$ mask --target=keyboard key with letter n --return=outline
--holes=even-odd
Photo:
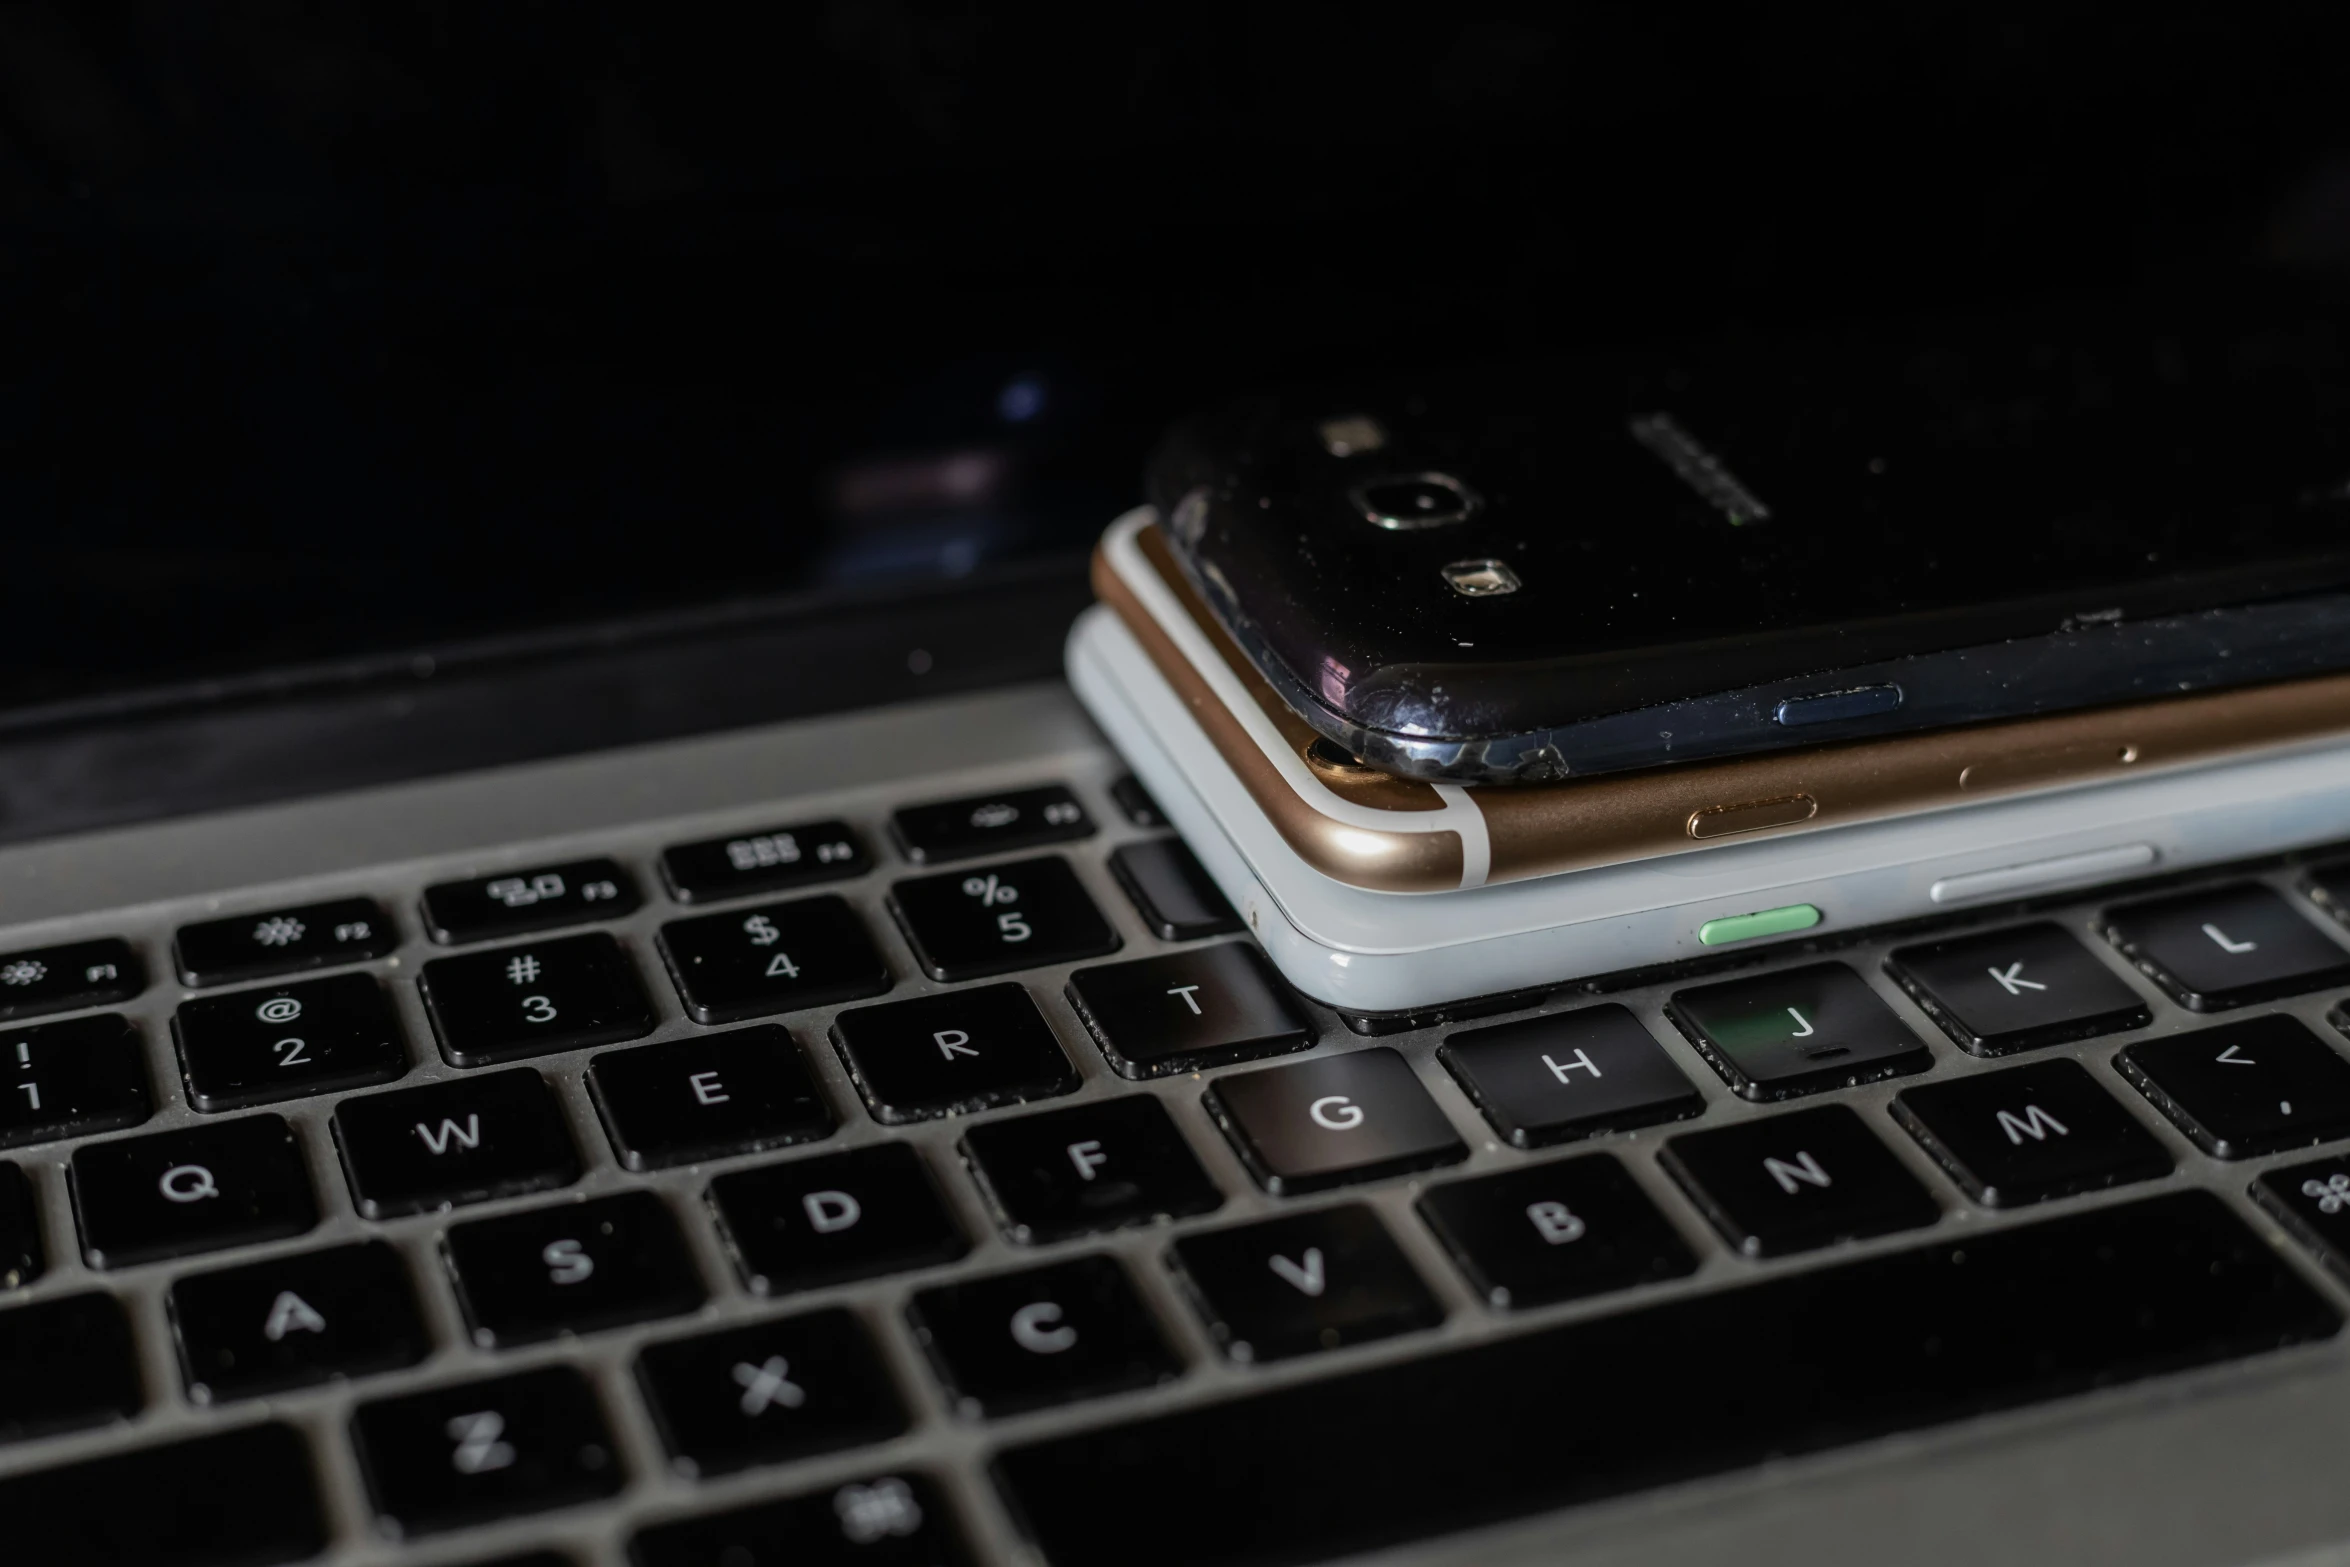
[[[2203,1365],[2321,1340],[2339,1331],[2341,1317],[2212,1194],[2191,1191],[1807,1272],[1120,1425],[1083,1430],[1010,1449],[997,1460],[996,1476],[1049,1562],[1158,1567],[1213,1563],[1265,1567],[1344,1556]],[[1184,1477],[1184,1506],[1156,1509],[1139,1529],[1133,1504],[1172,1475]],[[1527,1441],[1528,1410],[1606,1409],[1606,1420],[1545,1422],[1540,1441]]]

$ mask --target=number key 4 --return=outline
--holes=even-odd
[[[1122,943],[1064,860],[1048,856],[983,869],[899,881],[890,894],[890,907],[927,973],[942,981],[959,981],[1109,953]]]
[[[694,1019],[706,1023],[725,1022],[873,996],[888,990],[891,980],[885,964],[856,913],[838,896],[824,896],[671,922],[661,930],[660,949]]]

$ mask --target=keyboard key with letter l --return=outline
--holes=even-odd
[[[781,1026],[763,1025],[728,1033],[679,1039],[602,1054],[592,1060],[587,1081],[623,1165],[640,1171],[827,1138],[837,1125],[797,1045]]]
[[[2044,922],[1899,949],[1888,960],[1887,971],[1954,1041],[1973,1054],[1995,1056],[2146,1026],[2152,1014],[2145,1000],[2088,952],[2076,938],[2058,926]]]
[[[1315,1026],[1254,944],[1233,943],[1080,970],[1071,975],[1066,992],[1113,1069],[1131,1080],[1163,1076],[1310,1048]]]
[[[892,977],[860,918],[845,900],[831,895],[675,921],[663,927],[658,945],[690,1015],[698,1022],[719,1023],[875,996],[889,989]]]
[[[86,1260],[93,1268],[116,1268],[203,1251],[303,1234],[317,1223],[317,1210],[294,1131],[282,1117],[265,1114],[146,1136],[85,1145],[75,1150],[69,1168]]]
[[[1769,1101],[1926,1070],[1932,1062],[1930,1051],[1858,975],[1842,964],[1823,963],[1675,992],[1666,1013],[1739,1095],[1752,1100]]]
[[[654,1027],[653,1011],[627,955],[613,936],[593,933],[434,961],[425,965],[419,983],[444,1055],[452,1065],[467,1067],[493,1064],[577,1047],[639,1038]]]
[[[408,1055],[388,998],[374,975],[355,973],[289,985],[195,998],[184,1004],[173,1019],[173,1032],[191,1105],[205,1111],[225,1110],[393,1080],[408,1070]]]
[[[1096,830],[1087,812],[1064,785],[1050,785],[898,810],[891,819],[892,832],[909,859],[917,864],[931,864],[1087,837]]]
[[[985,872],[951,873],[897,882],[889,896],[890,907],[925,972],[935,979],[954,982],[1110,953],[1122,944],[1065,860],[1049,856],[990,867]]]
[[[145,1403],[129,1324],[120,1300],[98,1292],[50,1298],[0,1311],[0,1443],[133,1417]]]
[[[427,932],[439,944],[461,944],[625,915],[638,907],[638,893],[624,869],[610,858],[597,858],[429,886],[421,900]]]
[[[1434,1327],[1443,1321],[1444,1310],[1373,1212],[1358,1203],[1186,1236],[1172,1248],[1172,1258],[1217,1342],[1232,1359],[1245,1363],[1271,1361]]]
[[[873,867],[856,833],[845,822],[830,820],[802,825],[765,829],[668,848],[662,855],[663,876],[678,901],[688,904],[714,902],[860,876]]]
[[[970,1560],[938,1489],[922,1474],[892,1474],[844,1484],[828,1491],[650,1526],[632,1539],[629,1559],[634,1567],[704,1567],[717,1562],[730,1567],[966,1567]]]
[[[182,926],[173,944],[181,977],[190,986],[202,987],[379,958],[398,946],[398,932],[373,899],[350,898]]]
[[[0,1020],[123,1003],[139,995],[146,987],[146,968],[129,944],[113,937],[0,954]]]
[[[624,1482],[622,1465],[595,1395],[581,1373],[567,1366],[555,1366],[361,1404],[351,1418],[352,1442],[376,1510],[397,1532],[411,1536],[602,1499],[619,1492]]]
[[[356,1376],[402,1368],[422,1361],[431,1346],[406,1269],[394,1247],[378,1240],[180,1278],[172,1286],[168,1301],[191,1397],[200,1404],[253,1396],[321,1382],[335,1376]]]
[[[151,1106],[144,1047],[135,1023],[116,1013],[0,1032],[0,1148],[131,1127],[147,1119]]]
[[[844,1011],[836,1016],[832,1037],[874,1117],[885,1123],[904,1123],[1074,1092],[1079,1076],[1036,1004],[1020,984],[1006,983]]]
[[[2167,1175],[2175,1167],[2164,1147],[2075,1061],[2053,1060],[1906,1090],[1893,1101],[1893,1114],[1973,1199],[1988,1206],[2013,1206]]]
[[[1117,1425],[1095,1427],[1012,1448],[997,1459],[996,1476],[1053,1567],[1114,1560],[1124,1567],[1204,1567],[1236,1561],[1275,1567],[1392,1548],[1471,1525],[1513,1519],[2322,1339],[2338,1331],[2341,1317],[2210,1193],[2186,1192],[1804,1272]],[[1529,1448],[1525,1410],[1605,1408],[1607,1420],[1556,1422]],[[1157,1509],[1137,1528],[1134,1498],[1156,1493],[1170,1474],[1184,1476],[1183,1505]]]
[[[1255,1177],[1271,1194],[1290,1195],[1458,1162],[1468,1149],[1402,1056],[1390,1047],[1374,1047],[1320,1059],[1221,1077],[1207,1090],[1206,1103]]]
[[[567,1332],[580,1333],[691,1312],[707,1298],[675,1220],[660,1198],[647,1190],[634,1192],[455,1225],[447,1233],[443,1247],[476,1343],[486,1347],[527,1343]]]
[[[635,1370],[675,1467],[688,1476],[711,1475],[889,1440],[910,1428],[905,1408],[881,1362],[870,1333],[853,1312],[838,1308],[645,1346]]]
[[[1941,1215],[1937,1201],[1847,1105],[1831,1105],[1672,1137],[1661,1154],[1663,1164],[1726,1239],[1748,1257],[1774,1256],[1935,1223]]]
[[[2133,1043],[2116,1054],[2114,1064],[2202,1149],[2218,1158],[2240,1158],[2350,1136],[2350,1061],[2298,1020],[2280,1013]]]
[[[1436,1185],[1420,1197],[1417,1208],[1486,1301],[1497,1308],[1529,1308],[1688,1275],[1698,1267],[1695,1253],[1618,1160],[1607,1154],[1592,1155]]]
[[[331,1542],[319,1498],[312,1459],[302,1437],[289,1425],[267,1423],[0,1479],[0,1515],[15,1540],[39,1539],[41,1567],[191,1567],[192,1563],[264,1567],[311,1560]]]
[[[1702,1095],[1626,1007],[1610,1004],[1450,1034],[1437,1055],[1502,1136],[1521,1149],[1694,1116],[1703,1111]]]
[[[884,1143],[820,1158],[799,1160],[723,1175],[711,1183],[710,1198],[748,1287],[761,1295],[778,1295],[952,1262],[969,1251],[969,1241],[949,1213],[937,1183],[915,1149],[904,1144]]]
[[[580,1164],[562,1110],[544,1081],[535,1070],[519,1069],[342,1100],[331,1123],[354,1200],[364,1218],[378,1219],[556,1188],[579,1178]]]
[[[912,1328],[963,1414],[992,1418],[1166,1382],[1180,1374],[1181,1364],[1120,1265],[1108,1256],[1087,1256],[1021,1272],[968,1279],[915,1294],[907,1309]]]
[[[2350,953],[2281,895],[2257,883],[2245,882],[2128,904],[2104,912],[2105,933],[2121,952],[2183,1005],[2195,1011],[2215,1011],[2350,982]]]
[[[985,1124],[966,1134],[962,1148],[1007,1233],[1020,1242],[1047,1242],[1116,1228],[1208,1212],[1220,1206],[1223,1198],[1157,1099],[1132,1097]]]

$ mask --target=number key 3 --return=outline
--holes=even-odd
[[[479,1066],[577,1047],[641,1037],[654,1026],[653,1012],[629,960],[613,936],[595,933],[436,960],[424,966],[420,986],[445,1058],[457,1066]]]

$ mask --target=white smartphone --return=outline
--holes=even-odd
[[[2086,787],[1707,848],[1664,857],[1458,891],[1397,894],[1347,885],[1310,868],[1286,843],[1131,632],[1106,607],[1082,615],[1070,636],[1067,667],[1074,688],[1292,985],[1368,1027],[1460,1009],[1462,1004],[1705,955],[1740,945],[1870,926],[2067,889],[2350,839],[2350,743],[2335,741]]]

